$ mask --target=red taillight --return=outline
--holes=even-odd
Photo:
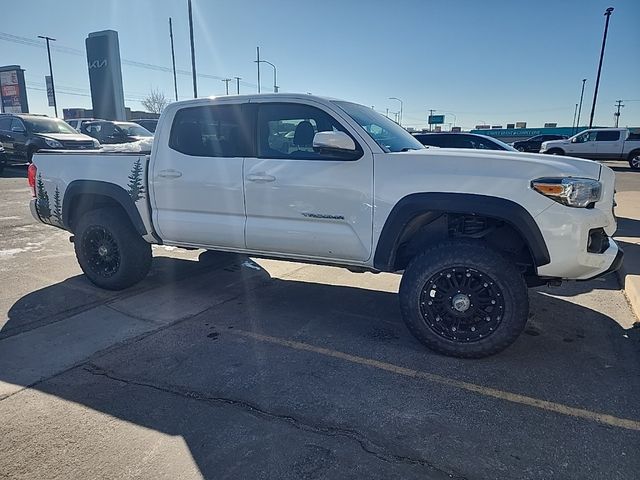
[[[35,199],[36,195],[36,184],[37,168],[35,164],[34,163],[30,163],[28,167],[28,183],[31,190],[32,195]]]

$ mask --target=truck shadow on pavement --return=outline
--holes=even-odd
[[[472,393],[451,395],[446,388],[314,353],[250,339],[235,332],[252,332],[449,377],[585,408],[601,409],[610,405],[610,413],[633,418],[633,407],[626,400],[638,386],[637,339],[632,347],[615,321],[607,315],[538,290],[530,290],[531,315],[525,333],[506,351],[490,358],[469,361],[440,356],[427,350],[408,333],[402,322],[395,293],[319,282],[315,277],[275,278],[242,255],[202,255],[202,263],[155,257],[152,275],[138,287],[119,293],[98,291],[80,275],[27,295],[14,304],[2,333],[19,348],[19,341],[44,324],[57,339],[33,335],[34,344],[22,344],[21,361],[12,371],[0,367],[0,381],[36,390],[147,429],[183,438],[201,475],[206,478],[284,478],[357,476],[375,478],[405,477],[494,476],[497,463],[506,477],[521,477],[523,462],[530,472],[542,472],[561,445],[564,460],[588,476],[599,464],[606,468],[610,447],[603,441],[567,448],[568,439],[588,435],[594,425],[567,422],[535,412],[511,411],[497,400],[480,399]],[[36,370],[77,348],[72,339],[86,339],[103,330],[96,325],[106,319],[121,329],[126,321],[137,326],[127,335],[74,361],[36,379],[22,368]],[[140,460],[166,474],[172,472],[170,462],[184,466],[185,459],[165,445],[150,446],[142,436],[131,440]],[[86,438],[108,433],[88,421],[80,427],[64,420],[65,406],[38,413],[40,421],[58,425],[58,434]],[[78,463],[92,449],[81,446],[51,452],[64,467]],[[490,458],[483,465],[468,457],[469,449],[481,443]],[[117,454],[122,442],[117,433],[105,445]],[[532,433],[545,426],[558,431],[558,437]],[[451,401],[470,410],[461,420]],[[71,315],[84,321],[69,323],[72,333],[63,328]],[[44,313],[58,315],[54,323],[40,319]],[[115,458],[101,461],[102,469],[120,461]],[[40,440],[33,439],[21,448],[36,448]],[[69,305],[75,294],[89,300]],[[93,471],[96,479],[111,473]]]

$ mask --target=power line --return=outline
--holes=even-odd
[[[42,49],[47,48],[36,40],[25,37],[18,36],[10,34],[4,32],[0,32],[0,40],[34,47]],[[121,58],[121,64],[156,71],[172,73],[172,68],[148,63],[125,59]],[[85,52],[79,49],[58,45],[51,46],[51,50],[62,53],[85,57]],[[223,80],[227,77],[201,73],[197,73],[197,77],[218,80]],[[185,76],[192,76],[191,70],[177,69],[175,73]],[[248,87],[255,87],[258,85],[248,82],[241,81],[241,84]]]

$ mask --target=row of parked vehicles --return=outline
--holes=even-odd
[[[156,120],[151,119],[135,120],[131,122],[125,122],[96,119],[74,119],[67,122],[63,120],[42,115],[26,114],[0,114],[0,173],[7,163],[12,162],[24,163],[31,162],[34,153],[41,150],[90,150],[99,148],[104,144],[117,144],[133,142],[152,137],[153,133],[148,128],[155,130]]]
[[[433,147],[513,151],[536,153],[544,153],[554,155],[564,155],[595,160],[627,160],[632,169],[640,169],[640,129],[616,128],[596,128],[583,131],[569,138],[561,135],[538,135],[525,140],[507,144],[494,138],[479,134],[447,132],[413,134],[424,145]]]

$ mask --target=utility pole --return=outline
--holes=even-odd
[[[432,131],[431,116],[432,118],[433,114],[435,111],[434,109],[430,109],[429,112],[429,116],[428,120],[429,124],[429,131]]]
[[[45,39],[47,48],[48,59],[51,81],[51,86],[55,116],[58,117],[57,107],[57,103],[55,94],[54,79],[53,75],[51,58],[50,49],[50,41],[56,41],[56,39],[46,36],[38,36],[38,38]]]
[[[240,83],[241,77],[236,77],[238,76],[234,77],[236,80],[236,85],[237,93],[239,96],[240,92]]]
[[[575,125],[577,112],[578,106],[577,102],[575,105],[573,121],[572,126],[572,134],[575,134]]]
[[[590,117],[589,128],[592,128],[595,111],[596,104],[600,78],[607,36],[610,16],[614,9],[613,7],[608,7],[605,12],[604,15],[606,18],[602,44],[597,75],[595,87],[592,107]]]
[[[172,60],[173,78],[174,82],[175,100],[178,101],[177,79],[176,76],[175,56],[174,47],[174,41],[172,27],[172,19],[173,18],[169,17],[169,31],[170,35],[171,53]]]
[[[193,92],[194,98],[197,98],[197,91],[196,68],[196,64],[194,42],[193,24],[192,13],[192,4],[191,0],[188,0],[188,10],[189,24],[190,36],[191,56],[192,70],[193,88]]]
[[[225,83],[226,91],[226,95],[229,95],[229,82],[233,80],[231,78],[227,78],[225,79],[220,80]]]
[[[619,125],[620,109],[626,105],[621,104],[623,100],[617,100],[616,103],[615,108],[616,106],[617,110],[614,114],[615,120],[615,127],[617,128]]]
[[[261,90],[260,83],[260,55],[259,46],[257,46],[257,58],[256,62],[257,66],[257,90],[259,94]]]
[[[585,85],[587,79],[585,78],[583,79],[582,80],[582,87],[579,106],[576,124],[576,131],[572,133],[574,133],[575,134],[580,127],[579,126],[582,105],[584,93]]]
[[[400,99],[396,97],[389,97],[389,99],[395,100],[399,102],[400,104],[400,109],[398,121],[397,123],[401,126],[402,126],[402,122],[403,118],[402,119],[403,113],[403,101]]]

